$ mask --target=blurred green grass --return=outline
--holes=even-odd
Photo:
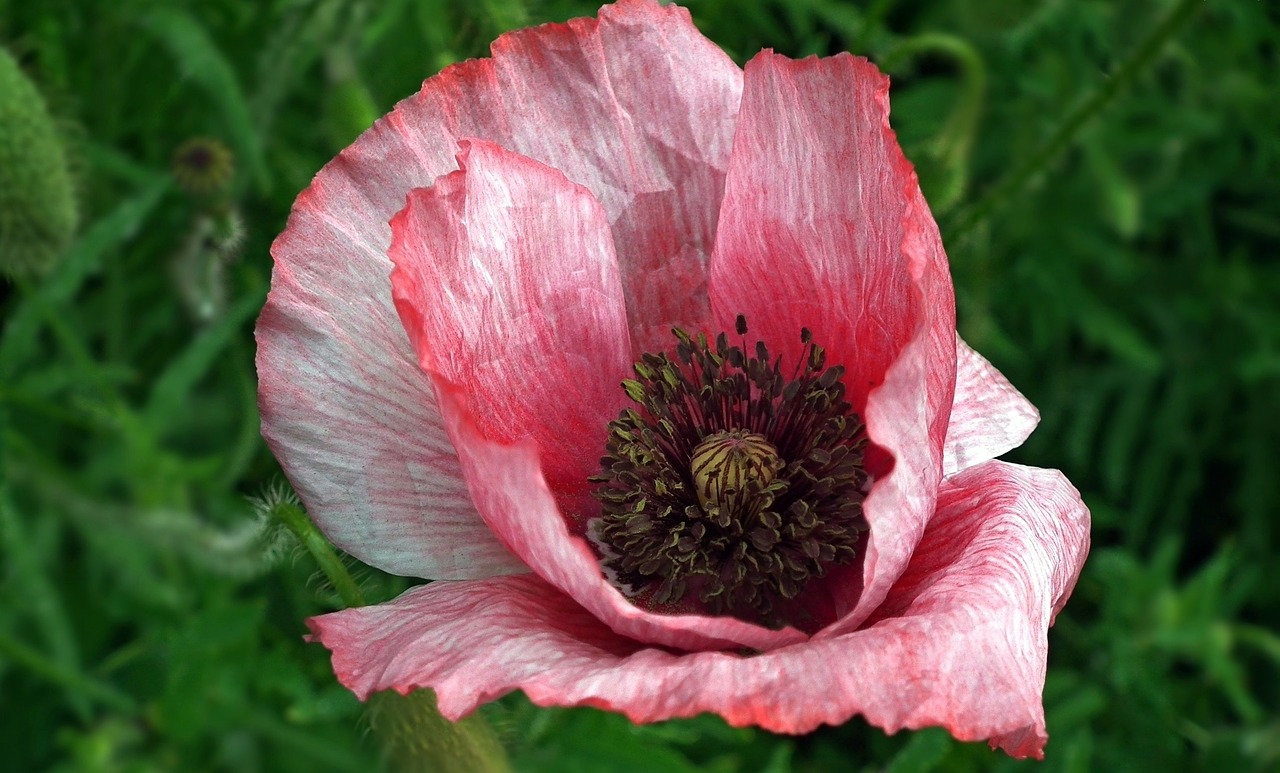
[[[304,617],[338,606],[310,560],[272,528],[249,498],[264,496],[279,470],[257,435],[251,329],[270,275],[268,248],[296,194],[337,150],[444,64],[480,54],[502,29],[594,13],[596,5],[573,0],[347,1],[0,0],[0,40],[44,93],[70,157],[84,226],[57,270],[42,279],[0,284],[0,739],[6,771],[369,770],[377,763],[357,701],[334,683],[323,648],[302,643]],[[765,45],[794,56],[849,50],[878,62],[893,75],[893,120],[942,227],[956,279],[961,331],[1042,409],[1043,425],[1014,460],[1064,469],[1094,510],[1094,553],[1053,633],[1046,701],[1051,739],[1041,770],[1274,770],[1280,767],[1280,607],[1274,522],[1280,503],[1280,111],[1274,110],[1280,19],[1276,4],[1246,0],[990,0],[979,5],[957,0],[705,0],[689,4],[700,27],[740,62]],[[487,709],[521,770],[972,771],[1029,767],[935,730],[888,737],[858,721],[791,740],[705,718],[641,728],[592,710],[538,710],[516,695]],[[224,197],[184,195],[167,172],[173,150],[190,137],[215,137],[234,151],[237,176]],[[1195,15],[1128,75],[1123,65],[1168,16],[1184,6]],[[405,581],[356,568],[364,593],[375,601],[398,593]]]

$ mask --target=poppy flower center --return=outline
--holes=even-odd
[[[604,507],[589,529],[607,576],[639,605],[652,609],[728,615],[774,627],[792,624],[806,629],[801,593],[835,566],[852,562],[868,528],[861,507],[871,480],[862,463],[867,440],[864,424],[846,400],[842,366],[826,367],[826,355],[807,329],[801,330],[802,356],[787,378],[780,357],[772,359],[762,341],[747,355],[745,318],[738,316],[736,328],[743,344],[732,346],[724,333],[714,343],[676,328],[675,359],[663,353],[645,353],[634,367],[636,377],[621,384],[635,404],[611,423],[595,494]]]

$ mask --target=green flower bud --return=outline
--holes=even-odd
[[[15,276],[35,276],[46,272],[54,266],[70,244],[77,225],[77,208],[65,153],[41,95],[8,52],[0,48],[0,272]]]
[[[503,749],[492,729],[480,715],[473,715],[454,723],[444,718],[437,709],[434,693],[428,690],[417,690],[404,697],[394,692],[379,693],[371,698],[368,708],[370,726],[382,749],[384,768],[393,773],[509,773],[511,769]]]

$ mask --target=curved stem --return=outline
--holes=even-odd
[[[1106,80],[1094,94],[1066,117],[1049,139],[1025,162],[1000,181],[974,205],[961,215],[948,233],[949,239],[956,240],[962,237],[988,216],[1003,200],[1023,186],[1067,148],[1081,129],[1107,106],[1124,87],[1135,79],[1145,68],[1168,40],[1172,38],[1203,4],[1205,0],[1182,0],[1171,13],[1153,29],[1110,79]]]
[[[886,72],[893,73],[903,62],[921,54],[935,54],[951,59],[958,67],[960,92],[942,129],[926,146],[925,153],[933,157],[951,177],[945,187],[931,191],[930,206],[936,214],[949,210],[961,199],[968,182],[970,153],[977,131],[986,92],[987,71],[980,54],[966,39],[946,33],[928,32],[905,40],[884,57],[881,63]]]

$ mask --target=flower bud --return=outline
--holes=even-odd
[[[444,718],[437,709],[435,695],[430,690],[418,690],[406,695],[390,692],[379,693],[369,704],[368,715],[373,733],[378,739],[382,748],[385,768],[396,773],[416,773],[420,771],[433,771],[437,773],[507,773],[511,770],[504,751],[490,726],[477,714],[454,723]]]
[[[0,48],[0,272],[14,276],[33,276],[45,273],[55,265],[70,243],[77,225],[77,208],[64,151],[42,97],[9,53]]]

